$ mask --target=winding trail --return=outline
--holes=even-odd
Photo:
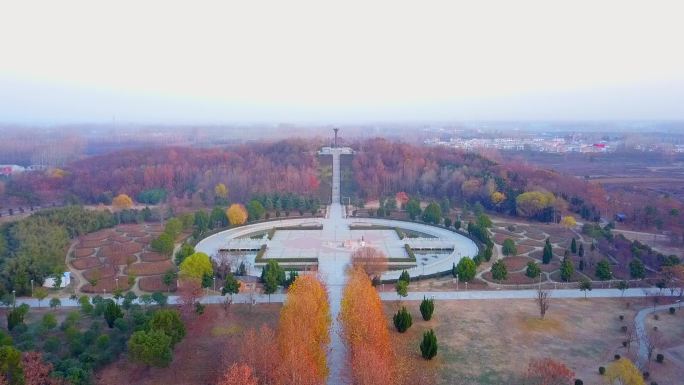
[[[666,310],[674,305],[670,304],[660,305],[655,307],[648,307],[641,310],[635,315],[634,323],[638,345],[637,365],[641,368],[645,368],[648,363],[648,337],[647,332],[645,329],[645,320],[648,315],[658,311]]]

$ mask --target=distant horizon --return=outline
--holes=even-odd
[[[208,129],[235,128],[257,126],[264,126],[270,128],[278,128],[282,126],[292,126],[303,129],[319,129],[330,130],[335,127],[343,129],[350,129],[374,126],[381,128],[408,129],[412,130],[427,125],[434,126],[463,126],[447,128],[469,130],[484,129],[501,130],[502,126],[520,124],[516,129],[528,131],[543,131],[548,130],[557,131],[567,130],[571,131],[594,130],[596,125],[619,125],[623,127],[603,127],[606,132],[613,130],[636,130],[641,129],[645,126],[661,126],[676,125],[675,129],[684,128],[684,118],[676,119],[607,119],[490,119],[450,120],[445,119],[399,120],[384,119],[351,121],[304,121],[288,120],[282,121],[234,121],[212,122],[193,121],[183,122],[129,121],[117,119],[106,121],[78,121],[50,123],[44,122],[0,121],[0,128],[18,129],[23,128],[53,129],[64,128],[84,129],[109,128],[132,128],[155,129],[159,128],[184,129],[204,128]],[[529,127],[540,124],[551,126],[539,127]],[[481,127],[489,125],[493,127]]]
[[[100,3],[81,0],[37,4],[29,0],[6,5],[0,18],[0,44],[4,49],[0,68],[0,122],[35,125],[90,124],[115,121],[139,124],[354,124],[483,121],[684,121],[684,51],[676,49],[684,32],[679,16],[684,13],[684,4],[675,0],[649,4],[616,0],[554,3],[536,0],[403,4],[391,1],[328,3],[305,0],[269,3],[219,2],[196,6],[165,1]]]

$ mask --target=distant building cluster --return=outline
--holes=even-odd
[[[45,170],[46,168],[45,166],[33,165],[26,167],[21,166],[12,164],[14,165],[0,165],[0,176],[8,177],[17,174],[29,171]]]
[[[26,171],[26,168],[21,166],[15,165],[0,165],[0,175],[10,177],[8,176]]]
[[[460,138],[456,137],[446,140],[434,138],[425,140],[425,144],[430,145],[440,145],[467,150],[494,149],[512,151],[531,151],[555,153],[565,153],[569,152],[588,153],[598,153],[613,152],[618,148],[616,144],[605,141],[601,141],[596,143],[579,140],[570,140],[563,138]]]

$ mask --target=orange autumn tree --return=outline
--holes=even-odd
[[[396,362],[396,357],[390,341],[390,337],[380,298],[366,272],[360,266],[355,266],[349,272],[348,281],[343,294],[339,319],[343,329],[343,335],[349,349],[349,360],[353,384],[374,385],[395,384],[399,380]]]
[[[279,384],[279,366],[281,363],[279,355],[275,332],[272,328],[263,325],[258,329],[250,329],[246,331],[237,350],[241,362],[253,369],[255,377],[257,378],[260,385],[274,385]]]
[[[238,348],[239,364],[249,368],[256,382],[261,385],[324,385],[328,372],[326,357],[329,343],[331,320],[327,290],[318,278],[312,275],[302,275],[297,278],[289,288],[287,298],[281,310],[277,332],[263,325],[259,330],[253,329],[246,331]],[[238,374],[244,376],[245,368],[237,369],[234,364],[224,375],[224,382],[229,378],[239,378]],[[222,382],[219,385],[227,385],[234,383]]]
[[[327,290],[318,278],[312,275],[304,275],[298,277],[288,289],[288,295],[280,314],[277,337],[281,361],[280,377],[283,384],[292,385],[319,385],[325,382],[328,372],[326,359],[327,347],[330,341],[330,330],[331,320]]]
[[[548,358],[532,360],[529,364],[526,376],[526,384],[535,385],[572,385],[574,377],[574,372],[561,362],[556,361]]]

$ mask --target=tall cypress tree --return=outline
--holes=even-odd
[[[549,264],[553,256],[553,253],[551,244],[549,238],[547,238],[544,246],[543,253],[543,258],[542,260],[543,264]]]
[[[561,264],[560,271],[561,279],[566,282],[569,281],[572,276],[574,272],[574,268],[570,259],[566,257],[567,258],[564,258]]]
[[[577,245],[576,240],[573,236],[571,243],[571,245],[570,249],[573,254],[576,254],[577,252]]]

